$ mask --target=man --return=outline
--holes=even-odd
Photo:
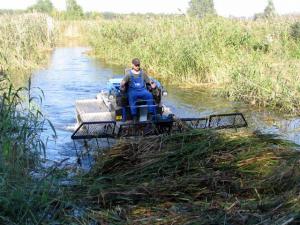
[[[128,99],[132,116],[134,121],[137,121],[137,112],[136,101],[139,99],[145,100],[147,103],[148,107],[148,111],[151,115],[155,113],[155,108],[153,107],[154,103],[152,94],[147,90],[146,85],[147,83],[153,90],[156,86],[156,84],[150,80],[146,73],[140,68],[140,61],[137,57],[132,60],[132,69],[129,70],[125,72],[125,76],[121,82],[120,87],[121,85],[121,90],[123,91],[127,88]]]

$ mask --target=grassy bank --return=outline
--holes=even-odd
[[[299,152],[294,151],[293,145],[267,136],[257,136],[247,133],[226,134],[204,131],[206,132],[190,132],[161,139],[157,138],[136,143],[122,142],[102,154],[97,160],[96,164],[90,173],[79,179],[79,183],[72,188],[73,199],[77,199],[77,205],[82,204],[86,210],[86,221],[96,221],[102,224],[296,224],[300,222],[300,209],[299,188],[300,176],[299,161],[300,157]]]
[[[0,68],[1,74],[7,74],[14,82],[18,82],[22,86],[29,76],[29,72],[38,67],[42,64],[47,62],[49,56],[49,52],[54,44],[54,24],[51,24],[51,19],[43,14],[23,14],[19,15],[0,15]]]
[[[138,57],[142,59],[142,63],[149,73],[176,83],[184,83],[196,87],[200,84],[209,83],[221,88],[221,93],[232,99],[245,101],[253,104],[272,107],[287,112],[294,113],[299,112],[300,98],[299,91],[300,85],[298,77],[299,69],[300,46],[299,42],[291,37],[291,26],[295,21],[291,19],[278,18],[272,21],[246,21],[212,17],[199,20],[194,18],[180,16],[176,17],[149,18],[139,17],[134,17],[96,22],[89,26],[88,36],[89,42],[93,48],[96,55],[110,62],[128,66],[131,58]]]
[[[32,70],[37,68],[46,63],[54,43],[53,31],[46,15],[38,14],[0,15],[0,122],[0,224],[49,224],[49,220],[54,221],[53,217],[59,211],[60,207],[57,203],[61,197],[61,189],[55,184],[55,178],[51,169],[45,170],[40,168],[41,158],[45,151],[45,144],[40,136],[45,124],[47,121],[38,109],[38,102],[39,96],[31,96],[31,88],[28,79]],[[33,176],[37,170],[39,173],[37,177]],[[20,87],[27,86],[22,88],[13,88],[16,86]]]
[[[38,104],[34,103],[30,88],[20,88],[17,90],[6,80],[0,80],[0,86],[1,98],[0,105],[0,177],[0,224],[42,224],[41,222],[49,219],[49,215],[55,213],[55,200],[59,198],[60,188],[53,186],[53,176],[44,176],[40,179],[32,176],[35,171],[39,168],[41,160],[40,156],[44,154],[45,150],[45,145],[40,136],[42,130],[47,121],[41,113],[36,107]],[[29,100],[24,101],[24,97]]]

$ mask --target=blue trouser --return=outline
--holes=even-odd
[[[155,108],[152,94],[148,91],[146,89],[136,90],[130,90],[129,88],[128,93],[128,99],[132,116],[136,116],[137,114],[136,100],[141,99],[146,101],[148,106],[148,112],[154,114],[155,112]]]

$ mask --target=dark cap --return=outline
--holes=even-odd
[[[132,61],[132,64],[136,66],[136,65],[140,65],[140,60],[138,58],[134,58]]]

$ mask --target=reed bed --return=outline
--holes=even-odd
[[[40,169],[41,157],[45,152],[45,144],[40,135],[47,121],[41,112],[36,108],[39,102],[37,96],[30,95],[32,91],[30,81],[27,87],[15,89],[9,81],[1,79],[0,84],[0,121],[1,119],[0,128],[0,224],[41,224],[50,217],[55,214],[60,206],[56,204],[62,195],[59,187],[53,185],[55,177],[47,175],[43,176],[44,171]],[[39,178],[32,175],[39,169]]]
[[[39,110],[39,105],[42,100],[43,93],[40,89],[40,96],[32,96],[31,80],[27,81],[31,71],[47,61],[51,49],[55,41],[54,36],[55,28],[50,17],[42,14],[0,15],[0,128],[0,224],[14,225],[15,224],[48,224],[55,221],[55,216],[61,212],[62,205],[64,206],[62,189],[57,184],[56,167],[46,169],[41,167],[42,157],[45,153],[46,149],[46,144],[41,136],[45,123],[50,123]]]
[[[111,149],[106,151],[99,156],[91,172],[80,178],[78,184],[71,188],[73,197],[86,208],[86,219],[103,224],[288,224],[296,224],[300,222],[300,206],[299,195],[300,173],[299,164],[300,156],[294,145],[269,136],[258,136],[243,132],[231,134],[208,131],[189,131],[182,134],[161,138],[144,139],[138,142],[121,142]]]
[[[20,15],[0,15],[0,68],[1,74],[6,74],[13,78],[16,82],[21,80],[23,81],[18,83],[24,85],[29,76],[29,72],[33,69],[39,67],[42,63],[46,63],[49,55],[49,52],[53,46],[55,41],[55,35],[54,37],[55,30],[54,23],[49,16],[42,14],[22,14]]]
[[[271,107],[285,112],[294,113],[299,112],[300,99],[299,92],[299,68],[300,46],[299,41],[291,37],[291,26],[297,19],[277,18],[271,21],[256,21],[220,18],[221,17],[211,17],[200,19],[182,16],[148,17],[138,16],[129,16],[121,19],[96,21],[88,26],[87,38],[94,50],[94,54],[110,62],[128,66],[133,57],[140,57],[144,67],[151,74],[175,83],[196,87],[202,84],[213,84],[220,89],[219,93],[235,100],[242,100],[255,105]]]

